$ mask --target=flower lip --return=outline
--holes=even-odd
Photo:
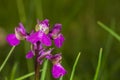
[[[60,77],[65,75],[67,72],[62,66],[59,62],[58,64],[53,65],[52,70],[52,74],[54,78],[60,78]]]
[[[34,55],[34,53],[32,51],[32,50],[28,52],[26,56],[27,59],[29,59],[33,57]]]
[[[15,34],[10,34],[6,36],[8,37],[6,39],[8,43],[12,46],[15,46],[19,44],[20,42],[21,41],[16,38]]]
[[[65,40],[63,35],[61,33],[59,34],[58,35],[54,40],[55,46],[59,48],[63,45],[64,40]]]

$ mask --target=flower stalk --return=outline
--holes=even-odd
[[[40,78],[40,74],[39,69],[40,71],[40,65],[37,60],[39,56],[37,52],[36,54],[35,65],[35,80],[39,80]]]

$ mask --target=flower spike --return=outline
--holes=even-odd
[[[60,77],[65,75],[67,72],[61,64],[62,57],[61,53],[53,55],[52,52],[54,48],[51,48],[52,44],[52,39],[54,43],[57,48],[63,47],[62,46],[65,39],[62,33],[61,34],[62,25],[58,23],[54,25],[54,26],[51,31],[50,29],[49,22],[49,20],[48,19],[44,19],[46,20],[38,21],[36,26],[35,27],[35,32],[33,29],[30,33],[26,32],[26,31],[22,23],[19,23],[19,26],[15,28],[15,32],[16,33],[7,35],[6,39],[11,46],[17,46],[20,42],[20,40],[26,40],[26,41],[31,43],[31,50],[26,54],[26,58],[29,59],[33,58],[35,56],[36,60],[35,58],[35,80],[38,77],[39,73],[39,66],[45,61],[42,59],[47,59],[51,61],[53,65],[52,70],[52,76],[55,78],[60,78]]]

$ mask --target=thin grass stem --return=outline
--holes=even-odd
[[[101,22],[99,21],[97,22],[98,24],[99,25],[104,29],[107,31],[114,37],[119,41],[120,41],[120,36],[112,30],[109,28],[107,27],[109,26],[107,26]]]
[[[7,56],[4,61],[0,67],[0,72],[1,72],[5,65],[12,53],[15,47],[16,46],[13,46]]]
[[[73,66],[70,78],[70,80],[73,80],[74,75],[76,67],[77,64],[80,57],[81,53],[78,54]]]
[[[20,77],[15,79],[16,80],[22,80],[34,75],[35,73],[36,72],[32,72],[30,73],[29,73]],[[42,71],[41,69],[40,72]]]
[[[99,74],[101,63],[102,57],[102,53],[103,49],[101,48],[100,47],[99,56],[98,63],[94,77],[94,80],[97,80]]]
[[[18,65],[18,63],[16,62],[13,67],[10,77],[10,80],[14,80],[15,75]]]

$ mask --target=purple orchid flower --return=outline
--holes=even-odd
[[[15,28],[15,34],[18,39],[21,40],[25,39],[25,38],[27,35],[26,31],[22,23],[19,23],[19,26]]]
[[[15,46],[19,44],[20,42],[20,40],[25,40],[31,43],[32,47],[31,45],[31,50],[26,54],[26,58],[29,59],[34,58],[32,57],[36,56],[36,63],[40,64],[41,66],[43,62],[44,57],[45,58],[49,60],[53,63],[52,72],[53,77],[56,78],[60,78],[60,77],[65,75],[67,72],[63,67],[61,64],[61,60],[62,58],[61,54],[58,54],[52,55],[53,48],[49,48],[52,44],[52,40],[53,40],[56,47],[60,48],[63,44],[64,40],[65,40],[63,34],[61,33],[62,25],[60,24],[55,24],[53,28],[52,29],[51,31],[49,25],[49,21],[50,20],[46,19],[42,21],[38,21],[38,22],[35,28],[36,31],[32,30],[32,32],[31,33],[27,33],[22,23],[19,23],[19,26],[15,28],[15,34],[9,34],[6,39],[7,39],[8,43],[12,46]]]
[[[53,52],[53,48],[48,49],[50,50],[46,50],[44,49],[39,52],[39,58],[38,56],[37,60],[41,65],[42,63],[44,58],[48,58],[49,55],[50,57],[52,50]]]
[[[46,19],[42,21],[39,21],[38,19],[38,24],[37,24],[35,29],[37,30],[35,31],[39,31],[39,30],[45,33],[46,34],[48,34],[49,30],[49,21],[50,20]]]
[[[8,43],[12,46],[15,46],[19,44],[20,42],[20,40],[25,39],[25,38],[27,34],[25,29],[23,25],[22,24],[21,22],[18,27],[15,28],[15,34],[9,34],[6,39],[7,39]]]
[[[39,41],[45,45],[47,46],[51,46],[51,44],[52,44],[50,39],[46,34],[41,31],[38,31],[34,33],[27,37],[27,41],[31,42],[33,44]]]
[[[67,72],[62,66],[59,62],[58,64],[54,64],[52,68],[52,74],[54,78],[60,78],[60,77],[65,75]]]
[[[60,34],[62,26],[61,24],[55,24],[53,28],[50,32],[50,36],[54,41],[56,47],[60,48],[63,44],[64,40],[65,40],[63,35],[62,34],[61,32]]]
[[[54,78],[60,78],[60,77],[65,75],[67,72],[64,68],[63,66],[62,68],[61,61],[62,58],[61,53],[57,53],[59,54],[51,55],[50,54],[49,60],[51,60],[53,64],[52,70],[52,74]]]
[[[29,59],[33,58],[34,54],[32,50],[28,52],[26,56],[27,59]]]
[[[49,27],[49,20],[47,19],[44,20],[39,22],[38,23],[36,26],[36,31],[38,31],[32,34],[28,37],[27,36],[27,40],[33,44],[39,41],[43,44],[47,46],[51,46],[51,43],[52,45],[49,35],[48,37]]]
[[[54,40],[55,45],[59,48],[63,45],[64,40],[65,40],[63,35],[60,33],[58,35]]]

